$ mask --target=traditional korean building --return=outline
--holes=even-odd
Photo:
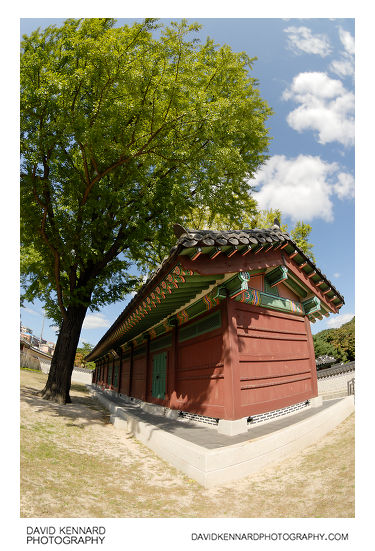
[[[258,415],[303,403],[317,396],[317,377],[310,323],[339,311],[345,300],[327,278],[278,225],[268,229],[232,231],[187,230],[176,224],[175,232],[178,239],[170,254],[142,287],[86,359],[97,363],[93,383],[121,395],[180,411],[180,415],[191,414],[222,420],[235,420]]]

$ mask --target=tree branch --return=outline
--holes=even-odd
[[[67,317],[67,313],[63,303],[62,290],[60,280],[60,258],[58,252],[54,246],[50,243],[45,232],[45,226],[47,215],[47,211],[45,208],[43,215],[40,231],[42,237],[46,243],[53,253],[54,259],[54,271],[56,287],[57,294],[59,307],[63,317],[66,321]]]
[[[81,207],[85,204],[92,189],[94,185],[104,177],[115,169],[121,166],[130,161],[130,160],[142,155],[145,151],[147,147],[160,132],[164,129],[167,123],[162,125],[153,133],[150,136],[146,143],[140,148],[138,152],[132,155],[120,159],[108,167],[102,172],[100,173],[87,185],[81,201]],[[173,121],[176,122],[185,116],[185,112],[177,118]]]
[[[82,143],[78,142],[77,142],[79,146],[81,153],[83,161],[84,166],[84,170],[86,179],[86,184],[87,186],[90,185],[90,178],[89,174],[87,161],[85,152]]]

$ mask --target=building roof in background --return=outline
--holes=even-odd
[[[24,339],[20,338],[20,342],[25,346],[23,347],[30,349],[30,350],[35,352],[39,355],[40,355],[49,359],[52,359],[52,355],[49,354],[33,346],[27,341]]]

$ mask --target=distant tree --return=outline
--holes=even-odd
[[[306,224],[302,221],[298,221],[296,225],[291,231],[290,234],[292,238],[301,250],[314,262],[316,262],[315,257],[312,251],[313,245],[308,240],[310,234],[313,228],[310,225]]]
[[[142,266],[154,267],[174,243],[173,225],[201,205],[233,220],[248,202],[252,177],[267,158],[268,132],[265,122],[272,112],[259,93],[256,80],[249,75],[254,61],[244,53],[235,53],[227,46],[218,46],[210,38],[202,45],[192,34],[199,28],[184,21],[160,28],[157,39],[153,34],[158,25],[153,19],[116,29],[114,19],[68,19],[61,27],[50,27],[23,37],[21,57],[21,238],[22,250],[21,269],[25,300],[32,301],[37,297],[42,301],[48,315],[60,328],[48,379],[42,394],[44,398],[63,403],[70,402],[69,389],[76,351],[83,321],[88,308],[94,310],[122,298],[141,282],[129,273],[129,266],[136,261]]]
[[[353,319],[340,327],[335,333],[332,340],[332,344],[338,349],[343,351],[345,353],[346,359],[342,361],[353,361],[355,358],[355,319],[353,316]]]
[[[315,355],[316,358],[327,355],[328,356],[334,356],[337,360],[337,352],[336,348],[332,344],[332,343],[325,339],[320,337],[318,333],[317,335],[313,335],[313,339]]]
[[[334,356],[338,362],[345,362],[355,360],[355,318],[354,318],[339,328],[327,329],[313,335],[313,339],[315,354],[315,356],[325,355]]]
[[[95,366],[95,362],[85,362],[84,359],[93,349],[95,347],[89,343],[83,342],[82,347],[78,347],[76,352],[74,365],[80,367],[85,367],[92,368],[92,370]]]

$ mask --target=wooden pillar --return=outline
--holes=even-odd
[[[133,377],[133,373],[134,353],[134,344],[132,343],[130,343],[130,358],[129,377],[129,383],[128,396],[131,396],[132,382]]]
[[[104,384],[107,388],[108,382],[108,374],[109,360],[108,355],[105,359],[104,379]]]
[[[176,372],[178,364],[178,325],[177,321],[173,326],[172,339],[172,344],[169,361],[168,370],[167,385],[167,389],[169,401],[169,407],[173,408],[177,408],[176,380]]]
[[[148,399],[148,392],[149,374],[151,370],[151,364],[150,343],[150,336],[151,335],[147,334],[146,339],[146,367],[145,378],[144,395],[144,399],[147,403]]]
[[[236,404],[240,405],[240,390],[239,371],[238,350],[236,329],[235,316],[235,302],[228,297],[225,301],[225,306],[223,312],[223,352],[224,374],[224,403],[225,419],[232,420],[237,418]]]
[[[114,372],[115,366],[115,359],[116,358],[112,357],[112,366],[111,377],[110,386],[113,387]]]
[[[121,384],[122,372],[122,362],[123,352],[121,346],[118,350],[119,360],[119,364],[118,381],[117,392],[120,393]]]
[[[310,358],[311,380],[313,397],[317,397],[318,393],[317,372],[315,358],[315,354],[313,340],[311,331],[310,322],[307,316],[304,316],[305,325],[308,342],[308,346]]]

